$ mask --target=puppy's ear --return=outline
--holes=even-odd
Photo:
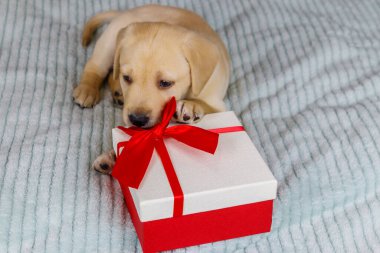
[[[120,68],[120,56],[123,42],[122,44],[122,42],[126,35],[127,29],[129,27],[124,27],[126,28],[121,29],[118,33],[116,41],[116,47],[114,59],[113,70],[113,76],[114,80],[117,80],[119,78]]]
[[[191,88],[194,95],[198,96],[202,91],[206,87],[212,85],[216,80],[218,74],[216,72],[220,71],[220,62],[221,52],[219,52],[218,48],[213,42],[202,36],[197,34],[191,34],[185,41],[182,47],[183,52],[188,63],[190,67],[191,84]]]

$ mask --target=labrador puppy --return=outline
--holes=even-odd
[[[191,123],[199,121],[204,114],[222,111],[226,108],[223,101],[228,85],[230,73],[230,61],[226,48],[216,32],[199,16],[192,12],[178,8],[155,5],[148,5],[123,12],[113,11],[101,13],[91,18],[84,27],[82,43],[86,47],[90,42],[93,34],[99,26],[106,22],[111,22],[97,41],[92,55],[85,67],[79,84],[74,90],[73,95],[74,101],[82,107],[92,107],[100,100],[100,89],[104,80],[111,71],[108,81],[115,103],[123,106],[123,118],[126,124],[144,128],[150,128],[160,121],[160,116],[165,104],[173,95],[177,101],[177,109],[174,117],[175,121],[183,123]],[[93,164],[93,168],[103,173],[111,173],[115,160],[115,153],[111,151],[98,157]]]

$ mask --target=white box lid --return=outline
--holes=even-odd
[[[164,140],[184,194],[184,204],[183,215],[208,211],[274,199],[276,198],[277,182],[245,131],[239,132],[223,133],[219,135],[219,141],[217,149],[214,155],[195,149],[173,139],[169,138]],[[155,150],[147,171],[138,189],[129,188],[139,217],[142,222],[172,217],[174,197],[161,162]],[[230,111],[205,115],[203,119],[194,125],[205,129],[220,128],[234,126],[242,126],[234,113]],[[112,131],[114,149],[117,153],[117,142],[129,140],[129,136],[119,129],[115,128]]]

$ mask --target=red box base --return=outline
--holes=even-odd
[[[141,222],[134,205],[129,189],[122,187],[123,192],[130,215],[135,228],[143,250],[146,253],[155,252],[180,248],[224,240],[256,234],[270,231],[272,220],[273,200],[271,200],[233,207],[182,216],[180,217]]]

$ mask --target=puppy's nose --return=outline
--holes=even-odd
[[[129,114],[128,117],[131,123],[136,126],[138,127],[142,127],[146,125],[148,123],[149,119],[149,117],[144,114]]]

